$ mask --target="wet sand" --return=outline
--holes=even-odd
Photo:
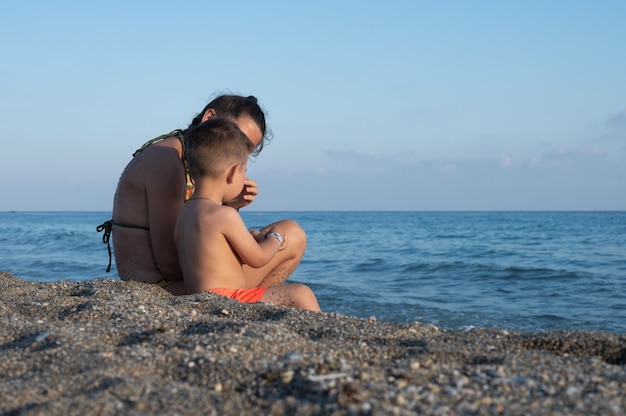
[[[208,293],[175,298],[156,286],[105,279],[79,283],[63,281],[52,283],[29,282],[0,271],[0,415],[106,415],[129,414],[208,415],[288,414],[305,415],[407,415],[419,413],[449,415],[535,414],[622,415],[626,413],[626,334],[574,331],[526,333],[495,329],[477,329],[466,332],[442,330],[424,323],[393,324],[328,313],[317,313],[262,304],[242,304]]]

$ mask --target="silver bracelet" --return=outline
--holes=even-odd
[[[271,232],[266,234],[266,238],[268,237],[272,237],[277,239],[279,242],[279,246],[282,246],[284,241],[283,237],[279,234],[275,232]]]

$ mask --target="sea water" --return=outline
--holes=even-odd
[[[626,212],[254,212],[242,210],[242,215],[248,227],[259,227],[283,218],[291,218],[300,223],[308,235],[307,251],[299,267],[289,280],[306,284],[313,289],[323,310],[364,318],[375,317],[380,321],[431,323],[442,328],[461,330],[483,327],[530,331],[579,329],[626,333]],[[105,273],[109,255],[96,226],[111,217],[109,212],[1,212],[0,217],[0,269],[30,281],[83,281],[102,278],[118,278],[114,264],[111,273]]]

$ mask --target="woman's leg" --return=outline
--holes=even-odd
[[[270,302],[275,305],[300,308],[315,311],[321,311],[317,300],[312,290],[307,286],[295,283],[293,284],[287,284],[269,287],[264,294],[261,300],[263,302]]]
[[[256,282],[256,286],[266,287],[277,286],[283,284],[295,270],[299,264],[303,256],[306,249],[306,235],[304,231],[295,221],[289,220],[282,220],[269,225],[260,230],[263,233],[267,233],[269,228],[287,238],[287,244],[284,250],[278,252],[274,258],[266,265],[260,268],[253,268],[246,265],[243,266],[243,271],[248,282]]]
[[[184,284],[184,280],[180,279],[162,288],[174,295],[184,295],[189,293],[187,289]]]

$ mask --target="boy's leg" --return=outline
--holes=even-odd
[[[275,305],[293,307],[315,311],[320,311],[320,308],[316,298],[312,290],[307,286],[296,283],[292,284],[268,287],[261,300],[263,302],[270,302]]]
[[[278,252],[274,258],[266,265],[260,268],[253,268],[243,264],[243,271],[248,282],[256,282],[256,286],[265,287],[277,286],[283,284],[295,270],[299,264],[304,254],[306,247],[306,235],[304,231],[295,221],[289,220],[282,220],[269,225],[259,231],[266,233],[270,228],[282,235],[287,237],[287,244],[284,250]]]

